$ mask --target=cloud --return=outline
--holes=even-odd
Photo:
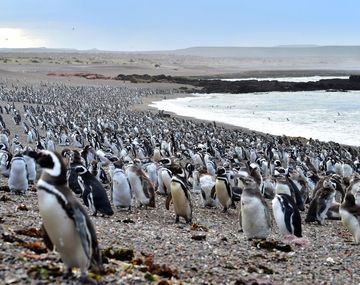
[[[38,47],[42,47],[47,45],[47,41],[43,39],[37,38],[31,35],[29,32],[19,28],[0,28],[0,48],[23,48]]]

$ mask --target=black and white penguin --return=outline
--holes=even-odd
[[[43,220],[43,227],[48,237],[46,244],[52,250],[54,245],[59,253],[66,269],[66,277],[70,276],[73,268],[80,268],[81,274],[81,278],[86,279],[87,270],[90,268],[100,273],[104,272],[100,251],[98,245],[95,229],[85,210],[73,195],[67,186],[66,177],[66,169],[61,157],[59,154],[47,151],[41,151],[39,152],[28,152],[27,155],[34,158],[43,170],[40,178],[37,183],[39,208],[40,214]]]
[[[306,223],[313,222],[317,222],[323,226],[328,211],[332,205],[336,192],[335,188],[336,184],[332,182],[328,179],[323,181],[322,188],[318,189],[315,195],[310,204],[305,220]]]
[[[340,207],[339,211],[343,225],[348,229],[353,236],[353,237],[355,244],[359,244],[360,240],[360,205],[356,203],[355,197],[354,196],[351,192],[347,192],[344,200]]]
[[[112,176],[112,199],[113,203],[116,208],[127,208],[131,211],[132,193],[129,182],[124,170],[122,169],[123,165],[123,164],[119,162],[115,162],[114,164],[114,168]]]
[[[9,177],[11,164],[11,161],[13,157],[11,153],[12,152],[9,152],[5,144],[1,143],[0,144],[0,174],[5,177]]]
[[[77,165],[75,169],[79,176],[78,178],[80,186],[82,189],[82,197],[85,205],[90,208],[90,209],[95,217],[98,211],[99,212],[104,215],[110,216],[114,214],[106,192],[104,188],[100,182],[82,165]]]
[[[241,206],[239,218],[240,223],[240,227],[243,231],[245,235],[248,239],[266,239],[271,232],[271,220],[269,210],[265,200],[261,194],[256,182],[251,179],[247,178],[243,179],[244,187],[241,197]]]
[[[275,220],[281,234],[285,236],[288,235],[294,235],[298,237],[302,237],[302,233],[301,218],[300,213],[292,197],[286,194],[276,194],[274,199],[272,201],[272,207]]]
[[[185,183],[184,178],[184,171],[180,168],[172,167],[172,171],[173,175],[172,179],[171,179],[170,192],[166,200],[165,206],[168,211],[171,201],[172,201],[174,205],[174,209],[176,217],[175,222],[178,223],[179,221],[179,217],[183,217],[187,223],[191,223],[192,219],[192,210],[191,195],[189,190]]]
[[[82,160],[80,154],[77,150],[70,151],[69,149],[64,149],[61,154],[62,154],[63,159],[68,162],[67,176],[68,180],[68,185],[71,190],[77,195],[81,196],[82,194],[82,189],[80,185],[78,177],[78,173],[76,171],[76,167],[79,166],[83,166]]]
[[[12,193],[21,194],[25,194],[28,188],[28,176],[27,165],[25,160],[21,154],[17,154],[11,159],[11,164],[9,176],[8,183],[9,188]]]
[[[89,168],[88,169],[91,174],[96,177],[98,181],[99,181],[103,184],[108,184],[109,182],[109,180],[104,169],[102,167],[100,162],[96,160],[93,160],[90,164]]]
[[[292,197],[294,200],[297,206],[300,211],[304,211],[305,209],[304,202],[303,198],[299,189],[296,185],[292,180],[292,179],[283,174],[277,174],[275,177],[276,182],[275,187],[275,193],[278,194],[283,193],[288,195]]]
[[[133,192],[139,207],[144,206],[155,207],[155,190],[153,185],[151,181],[144,172],[141,167],[141,162],[137,159],[135,159],[133,164],[131,164],[127,167],[125,171],[130,183],[131,188]]]
[[[236,208],[235,204],[232,197],[233,196],[230,182],[229,182],[225,167],[219,167],[217,173],[217,175],[215,181],[215,187],[213,188],[212,195],[211,195],[213,199],[216,197],[223,208],[223,212],[227,212],[228,208],[231,206],[232,208]]]

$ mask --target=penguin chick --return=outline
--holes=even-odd
[[[275,220],[281,234],[285,236],[288,235],[294,235],[298,237],[302,237],[301,217],[298,209],[292,197],[286,194],[276,194],[275,198],[272,201],[272,207]]]
[[[345,198],[343,202],[340,206],[339,212],[340,214],[343,225],[348,229],[353,236],[353,237],[355,244],[359,244],[360,240],[360,206],[356,204],[354,195],[350,192],[348,192],[345,196]]]
[[[79,176],[78,179],[80,186],[82,189],[82,197],[85,205],[90,208],[90,209],[95,217],[99,211],[101,214],[110,216],[114,214],[106,192],[104,188],[100,182],[82,165],[77,165],[75,169]]]
[[[169,206],[171,201],[173,202],[176,217],[175,222],[178,223],[179,221],[179,217],[183,217],[187,223],[191,223],[192,219],[192,206],[190,192],[181,178],[176,173],[172,178],[170,188],[170,192],[166,200],[166,204],[165,205],[167,210],[169,210]]]
[[[239,219],[240,221],[240,227],[243,231],[245,235],[249,240],[254,239],[266,239],[271,232],[271,222],[269,210],[267,205],[257,185],[254,181],[244,181],[245,187],[242,193],[241,200],[241,206]]]
[[[28,174],[28,183],[32,185],[35,183],[37,172],[36,167],[36,163],[34,159],[26,155],[23,156],[26,163],[27,170]]]
[[[164,167],[161,167],[158,171],[158,194],[166,196],[170,191],[170,187],[172,175],[172,171]]]
[[[131,211],[132,193],[129,182],[123,169],[122,168],[122,163],[114,163],[115,168],[113,172],[112,179],[112,200],[115,207],[120,208],[127,208]]]
[[[227,176],[225,167],[219,167],[217,172],[217,176],[215,180],[215,186],[213,189],[211,194],[211,198],[215,199],[215,197],[216,197],[223,208],[223,212],[227,212],[228,208],[231,206],[232,208],[236,208],[235,204],[233,200],[232,188]]]
[[[9,176],[8,185],[11,192],[13,192],[17,194],[25,194],[28,188],[28,176],[27,165],[25,160],[21,154],[17,154],[12,158]]]
[[[317,222],[321,225],[323,225],[328,211],[331,206],[336,193],[335,187],[336,187],[335,183],[334,183],[329,180],[324,180],[322,188],[318,189],[315,196],[311,202],[306,216],[305,222],[309,223],[310,222]]]
[[[155,190],[153,184],[142,169],[138,162],[128,166],[125,171],[127,176],[129,180],[130,186],[134,194],[135,198],[139,205],[139,207],[144,206],[155,207]]]
[[[33,151],[25,153],[30,157],[34,158],[42,169],[41,176],[37,183],[38,193],[39,212],[43,220],[43,225],[48,239],[44,240],[50,249],[54,246],[59,253],[65,266],[66,271],[65,278],[70,275],[73,267],[80,268],[81,274],[81,278],[86,280],[87,271],[89,268],[99,273],[103,273],[104,271],[95,229],[85,210],[73,195],[66,182],[66,169],[61,157],[58,153],[43,150],[37,153]]]
[[[212,198],[211,195],[212,191],[214,191],[213,189],[215,186],[215,182],[213,176],[208,174],[202,174],[200,177],[201,199],[202,197],[203,206],[212,208],[217,206],[217,200]]]

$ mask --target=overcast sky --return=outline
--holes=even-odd
[[[360,0],[352,0],[233,0],[102,0],[0,0],[0,47],[38,47],[92,49],[133,51],[138,50],[162,50],[184,48],[194,46],[265,46],[288,45],[360,45]]]

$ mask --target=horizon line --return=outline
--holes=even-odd
[[[94,48],[84,49],[75,48],[67,47],[69,48],[63,47],[47,47],[43,46],[35,47],[0,47],[0,51],[19,50],[59,50],[68,51],[91,52],[91,51],[98,52],[105,52],[109,53],[114,52],[125,53],[148,52],[168,52],[185,50],[189,49],[204,48],[255,48],[253,49],[262,48],[266,49],[277,48],[287,48],[300,49],[315,48],[334,47],[332,48],[341,47],[360,47],[360,45],[330,45],[332,44],[327,45],[307,44],[289,44],[285,45],[265,46],[193,46],[173,49],[169,49],[131,50],[111,50]]]

